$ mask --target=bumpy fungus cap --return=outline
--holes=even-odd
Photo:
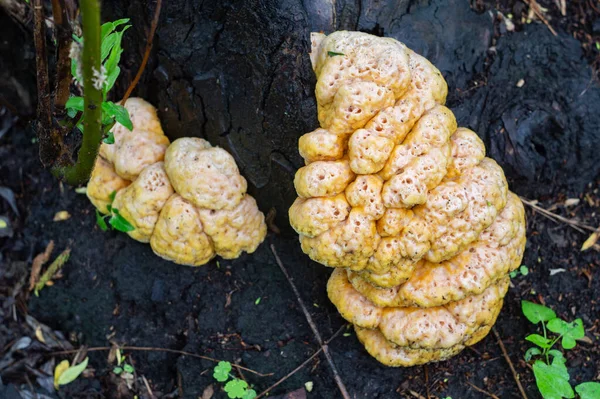
[[[316,91],[320,128],[301,137],[298,148],[307,165],[298,170],[294,181],[298,195],[289,212],[291,225],[299,233],[302,250],[316,261],[336,269],[328,285],[329,296],[345,318],[355,324],[359,338],[370,353],[383,363],[396,366],[406,366],[445,359],[485,336],[499,312],[507,286],[507,274],[520,264],[525,244],[524,212],[520,200],[509,191],[503,171],[493,160],[485,157],[485,146],[473,131],[458,127],[453,113],[444,106],[448,88],[440,72],[429,62],[393,39],[377,37],[363,33],[341,31],[330,35],[312,34],[311,60],[317,77]]]
[[[107,205],[111,204],[111,194],[116,193],[112,207],[135,227],[128,234],[140,242],[149,242],[157,255],[180,264],[196,266],[203,265],[217,255],[230,259],[237,257],[243,252],[253,253],[266,235],[264,216],[259,210],[254,199],[246,193],[246,181],[240,174],[234,159],[224,150],[210,145],[207,141],[196,138],[185,138],[177,140],[170,145],[162,130],[154,108],[144,100],[133,98],[125,102],[134,126],[132,132],[117,124],[114,128],[115,144],[103,144],[87,189],[88,196],[94,205],[103,213],[108,213]]]

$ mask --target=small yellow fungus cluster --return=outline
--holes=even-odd
[[[125,104],[133,124],[132,132],[117,123],[113,128],[114,144],[103,143],[87,188],[87,196],[101,213],[109,213],[109,204],[135,228],[127,233],[137,241],[149,243],[158,256],[176,263],[194,266],[203,265],[217,255],[227,259],[237,258],[243,251],[253,253],[266,235],[264,216],[259,210],[254,199],[246,193],[247,183],[240,173],[233,157],[226,151],[198,138],[181,138],[170,144],[163,132],[154,107],[142,99],[130,97]]]

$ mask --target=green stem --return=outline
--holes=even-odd
[[[99,0],[80,0],[80,10],[82,15],[83,33],[84,42],[82,59],[84,91],[84,132],[82,142],[75,165],[57,170],[58,175],[63,175],[67,183],[74,185],[83,183],[88,180],[94,164],[102,138],[101,120],[102,116],[102,90],[95,88],[93,83],[94,71],[101,71],[101,38],[100,7]]]

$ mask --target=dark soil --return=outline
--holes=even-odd
[[[600,161],[600,87],[592,78],[591,59],[582,41],[571,37],[573,23],[558,23],[559,37],[554,37],[542,23],[520,24],[514,32],[507,32],[494,7],[513,7],[512,3],[470,5],[456,0],[421,2],[337,2],[335,10],[316,3],[287,0],[277,4],[267,1],[234,5],[224,2],[165,2],[155,52],[140,93],[158,105],[169,136],[201,135],[233,152],[265,212],[275,206],[284,235],[271,233],[256,253],[233,261],[217,260],[201,268],[182,267],[156,258],[149,247],[116,232],[105,233],[96,228],[93,208],[88,200],[41,169],[32,132],[17,124],[0,139],[0,184],[16,193],[19,215],[0,199],[0,215],[8,215],[15,231],[12,237],[1,238],[0,298],[0,348],[7,348],[24,334],[36,336],[20,322],[25,311],[70,339],[73,346],[105,347],[112,342],[132,346],[176,349],[227,360],[273,376],[261,377],[245,372],[244,377],[260,392],[291,371],[319,348],[291,290],[268,246],[274,243],[325,340],[346,323],[328,300],[325,287],[330,270],[307,259],[287,227],[286,212],[294,196],[291,176],[300,163],[295,140],[316,126],[312,72],[306,55],[310,30],[358,29],[395,37],[429,58],[441,69],[450,86],[449,102],[461,125],[472,128],[485,140],[489,155],[500,161],[515,192],[565,216],[575,217],[594,227],[600,225]],[[535,330],[520,313],[521,298],[548,304],[564,319],[582,318],[590,341],[566,353],[573,384],[600,378],[600,255],[595,251],[578,251],[587,236],[528,211],[528,242],[524,260],[531,274],[515,278],[496,326],[530,398],[538,398],[532,372],[522,359],[527,347],[524,337]],[[385,368],[369,357],[350,330],[330,343],[330,352],[350,393],[356,398],[431,397],[484,398],[469,383],[503,398],[520,397],[514,379],[493,334],[449,361],[408,369]],[[156,395],[173,393],[173,397],[199,398],[211,383],[217,399],[227,397],[212,376],[213,362],[157,351],[127,351],[138,374],[145,376]],[[32,258],[44,250],[50,239],[56,242],[55,254],[69,246],[73,254],[63,270],[63,277],[26,302],[22,293],[13,298],[11,288],[28,275]],[[61,388],[58,398],[117,398],[119,389],[105,352],[89,352],[94,374]],[[311,380],[315,389],[307,397],[332,398],[341,397],[322,354],[272,392],[276,396],[302,388]],[[135,65],[135,49],[143,46],[145,23],[153,11],[137,2],[105,1],[108,17],[133,16],[129,63]],[[15,387],[27,388],[26,376],[35,383],[33,370],[45,360],[39,357],[26,373],[2,373],[1,397],[13,397]],[[14,41],[27,39],[7,18],[1,30],[14,31]],[[66,209],[71,215],[67,221],[53,222],[55,213]],[[564,207],[566,198],[580,198],[578,206]],[[583,26],[586,30],[598,22],[598,14]],[[140,384],[135,386],[140,397],[148,397]],[[550,269],[565,269],[551,276]]]

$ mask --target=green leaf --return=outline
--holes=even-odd
[[[111,145],[109,144],[114,144],[115,141],[114,134],[112,131],[109,131],[106,136],[102,141],[102,142]]]
[[[550,348],[552,346],[551,344],[551,340],[542,336],[538,334],[530,334],[525,338],[526,340],[535,344],[544,349]]]
[[[108,227],[106,223],[105,218],[107,216],[102,215],[96,208],[96,222],[99,227],[102,231],[107,231]]]
[[[525,361],[529,361],[534,356],[541,355],[542,353],[542,352],[539,348],[535,347],[532,347],[527,350],[524,357]]]
[[[131,26],[127,24],[124,29],[119,32],[115,32],[115,43],[110,52],[110,54],[104,65],[106,69],[106,74],[108,79],[106,84],[104,88],[104,96],[109,91],[116,80],[118,72],[115,77],[115,71],[118,67],[121,55],[123,51],[121,44],[122,39],[124,32]]]
[[[248,389],[243,397],[243,399],[252,399],[256,398],[257,394],[255,390],[253,389]]]
[[[113,190],[109,195],[110,202],[111,204],[113,203],[116,196],[117,191],[115,190]]]
[[[244,380],[236,379],[228,381],[224,388],[225,392],[227,392],[229,399],[243,399],[246,393],[248,388],[248,384]]]
[[[114,369],[113,367],[113,373],[117,375],[119,375],[123,372],[123,368],[119,367],[115,367]]]
[[[114,85],[120,73],[120,67],[116,66],[111,72],[107,72],[106,85],[105,83],[104,94],[106,95]]]
[[[555,362],[566,363],[566,359],[564,357],[563,353],[558,350],[554,349],[548,351],[548,355],[552,356],[553,358],[553,363]]]
[[[527,266],[523,265],[519,267],[519,269],[521,273],[523,276],[527,276],[529,274],[529,270]]]
[[[128,23],[131,20],[128,18],[123,18],[125,19],[120,19],[112,22],[108,22],[104,23],[101,27],[101,39],[102,41],[106,38],[105,37],[112,33],[118,26]]]
[[[84,111],[84,98],[79,96],[73,96],[69,98],[65,104],[65,108],[70,109],[72,109],[76,111]]]
[[[548,330],[558,334],[562,334],[566,333],[569,329],[569,323],[557,317],[549,321],[548,320],[547,326]]]
[[[574,390],[580,395],[581,399],[596,399],[600,398],[600,383],[596,382],[587,382],[577,385]]]
[[[113,33],[111,33],[102,40],[101,49],[101,60],[103,63],[110,53],[110,52],[116,43],[117,39],[117,34]]]
[[[77,365],[72,366],[65,370],[60,376],[58,380],[58,385],[65,385],[70,383],[77,379],[80,375],[86,368],[88,363],[88,358],[86,357],[82,362]]]
[[[522,303],[522,309],[523,313],[528,320],[534,324],[540,323],[540,321],[544,322],[555,318],[556,316],[555,312],[551,309],[545,306],[533,303],[529,301],[523,300]]]
[[[230,363],[225,361],[220,361],[214,369],[213,376],[216,380],[220,382],[224,382],[228,380],[229,378],[229,372],[231,371],[232,367]]]
[[[124,126],[129,130],[133,130],[133,125],[129,116],[129,113],[126,108],[118,104],[108,101],[102,102],[102,108],[103,112],[110,116],[115,118],[117,122]]]
[[[127,232],[132,231],[136,228],[129,222],[119,213],[118,209],[112,208],[112,214],[109,220],[109,224],[116,230],[123,232]]]
[[[261,297],[258,297],[255,301],[255,305],[256,305],[260,304],[261,300]]]
[[[328,51],[328,56],[332,57],[335,56],[343,56],[346,54],[332,51]]]
[[[539,360],[534,363],[533,368],[537,386],[544,399],[553,399],[574,398],[574,393],[572,388],[569,383],[569,377],[568,372],[564,364],[553,362],[550,366]]]
[[[130,373],[130,374],[134,373],[134,367],[132,365],[128,364],[124,364],[123,368],[125,372]]]
[[[517,277],[518,273],[516,270],[514,271],[513,271],[509,273],[510,277],[510,278],[514,278]]]
[[[573,322],[569,323],[559,318],[555,318],[548,322],[547,327],[550,331],[563,335],[561,343],[564,349],[573,349],[576,345],[576,340],[585,337],[585,331],[583,327],[582,319],[577,319]]]

